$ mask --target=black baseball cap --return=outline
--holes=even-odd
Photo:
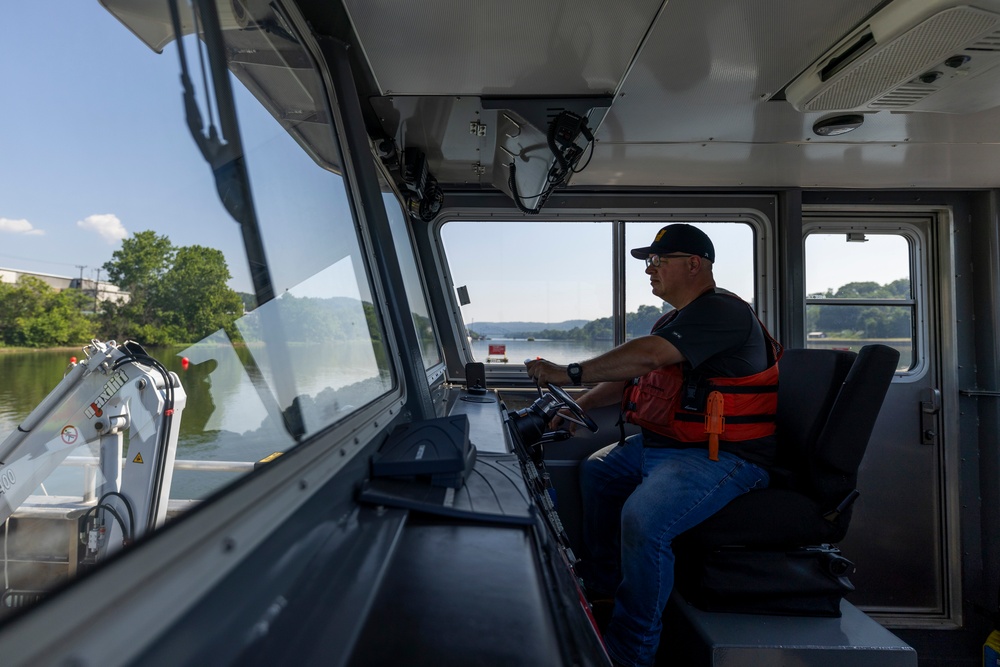
[[[706,234],[694,226],[687,224],[673,224],[660,229],[650,246],[630,250],[632,256],[638,259],[645,259],[652,254],[662,255],[674,253],[682,253],[700,256],[710,261],[715,262],[715,252],[713,243]]]

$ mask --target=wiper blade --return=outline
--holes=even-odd
[[[221,139],[212,118],[211,106],[209,106],[209,126],[205,127],[196,99],[183,40],[183,32],[177,0],[170,0],[170,13],[179,52],[184,104],[187,123],[191,134],[206,160],[215,168],[237,156],[240,148],[234,106],[225,63],[224,48],[216,7],[212,4],[195,2],[192,8],[195,35],[201,34],[209,53],[209,65],[218,108],[219,121],[223,131]],[[206,103],[210,105],[213,96],[209,94],[203,53],[199,47],[199,60],[206,89]],[[199,24],[205,28],[199,31]]]
[[[194,0],[191,4],[196,38],[201,34],[208,57],[208,72],[200,43],[198,49],[208,114],[207,129],[198,105],[185,51],[178,0],[168,0],[180,60],[182,92],[187,125],[196,144],[213,171],[217,191],[224,207],[241,228],[243,241],[258,309],[275,298],[275,294],[253,201],[248,174],[242,147],[227,63],[226,51],[215,2]],[[281,323],[277,318],[265,316],[260,317],[267,350],[272,357],[277,396],[289,402],[282,414],[285,427],[297,442],[306,433],[300,405],[291,377],[291,361]],[[215,100],[219,123],[218,129],[212,118],[211,99]],[[208,85],[209,74],[212,82],[212,91]]]
[[[192,7],[196,35],[201,33],[208,53],[208,62],[214,95],[210,94],[202,50],[198,49],[208,108],[208,125],[206,129],[196,98],[184,46],[178,0],[169,0],[170,11],[179,52],[185,116],[189,130],[200,151],[213,170],[218,194],[228,213],[241,225],[248,262],[258,305],[262,305],[274,298],[274,292],[250,190],[249,181],[242,148],[225,53],[225,46],[216,7],[213,2],[195,2]],[[211,101],[215,98],[219,123],[218,129],[212,118]]]

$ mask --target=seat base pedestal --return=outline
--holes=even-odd
[[[785,616],[708,612],[697,609],[675,592],[668,603],[664,616],[664,630],[660,644],[661,663],[710,667],[780,667],[793,664],[799,667],[917,667],[917,655],[915,650],[847,601],[841,601],[841,616],[836,618]]]

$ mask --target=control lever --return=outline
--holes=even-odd
[[[538,444],[543,444],[549,442],[554,442],[566,440],[573,436],[571,432],[565,429],[559,429],[557,430],[543,433],[541,438]]]

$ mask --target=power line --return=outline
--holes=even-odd
[[[1,253],[0,254],[0,258],[15,259],[23,261],[36,262],[46,264],[52,264],[64,266],[73,266],[79,269],[79,265],[76,265],[71,262],[62,262],[45,259],[39,259]]]

